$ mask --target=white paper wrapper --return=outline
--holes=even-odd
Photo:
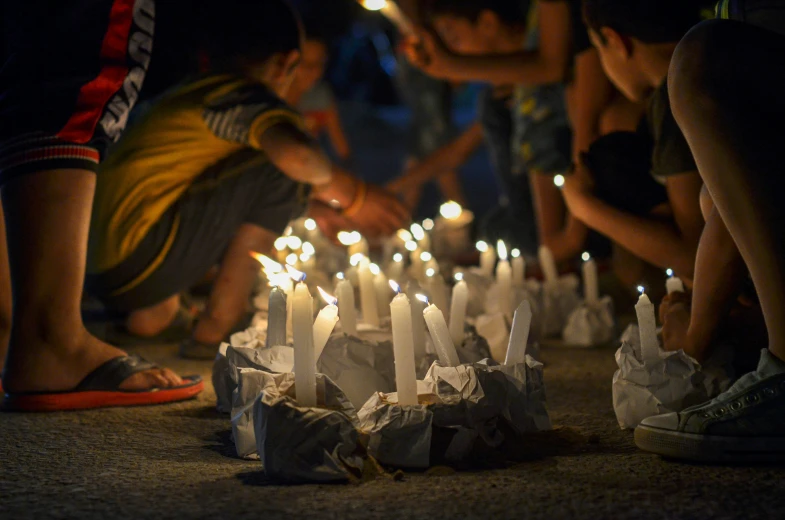
[[[562,335],[565,345],[575,347],[591,347],[606,344],[613,339],[615,332],[615,324],[612,298],[607,296],[600,299],[596,305],[589,305],[584,302],[570,314]]]
[[[452,367],[443,367],[435,362],[423,381],[418,384],[421,405],[410,407],[399,407],[396,394],[374,394],[358,413],[361,430],[370,436],[369,453],[382,463],[403,467],[425,467],[430,463],[432,427],[456,428],[456,434],[445,451],[447,459],[457,461],[466,456],[477,438],[481,438],[488,446],[497,447],[504,441],[504,435],[498,427],[499,421],[505,421],[517,434],[550,429],[551,425],[545,404],[545,394],[542,376],[542,364],[527,355],[526,362],[510,367],[495,364],[492,360]]]
[[[561,335],[572,312],[580,305],[581,301],[578,292],[580,282],[577,276],[571,275],[562,276],[557,282],[542,284],[542,337],[552,337]]]
[[[622,344],[616,353],[616,360],[619,368],[614,375],[612,387],[613,403],[618,422],[623,429],[635,428],[644,418],[670,412],[677,412],[691,406],[705,402],[727,389],[732,382],[733,374],[730,365],[732,354],[728,349],[719,348],[714,356],[703,366],[682,351],[672,352],[661,351],[657,363],[643,364],[638,328],[634,323],[625,332],[622,337]]]

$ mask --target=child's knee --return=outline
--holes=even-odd
[[[709,218],[714,208],[713,200],[710,194],[706,185],[704,184],[701,190],[700,195],[700,205],[703,217],[706,222]]]

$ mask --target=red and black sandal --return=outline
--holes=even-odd
[[[40,392],[6,393],[1,406],[4,411],[29,412],[45,412],[163,404],[181,401],[196,397],[204,388],[204,382],[199,375],[183,377],[184,384],[175,387],[153,388],[145,390],[123,390],[118,387],[132,375],[159,367],[135,355],[112,358],[86,376],[74,390],[58,392]]]

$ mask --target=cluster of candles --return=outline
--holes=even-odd
[[[646,294],[643,286],[638,286],[640,297],[635,307],[639,330],[642,356],[645,365],[655,362],[659,359],[659,341],[657,335],[657,331],[655,309],[654,305]],[[666,289],[668,294],[672,294],[676,292],[685,292],[685,287],[683,281],[679,278],[674,276],[673,270],[669,269],[666,272],[668,276],[666,283]]]

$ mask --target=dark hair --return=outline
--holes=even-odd
[[[701,11],[707,0],[583,0],[583,13],[586,24],[602,38],[599,30],[603,27],[608,27],[622,35],[632,37],[646,43],[655,43],[678,42],[695,25],[701,21]]]
[[[526,24],[530,4],[529,0],[429,0],[424,8],[427,20],[439,16],[448,15],[467,19],[474,23],[483,11],[490,11],[496,14],[502,22],[512,25]]]
[[[263,63],[277,53],[285,53],[301,49],[302,31],[300,19],[287,0],[200,0],[201,27],[205,28],[205,38],[204,47],[214,66],[240,65],[257,65]]]

